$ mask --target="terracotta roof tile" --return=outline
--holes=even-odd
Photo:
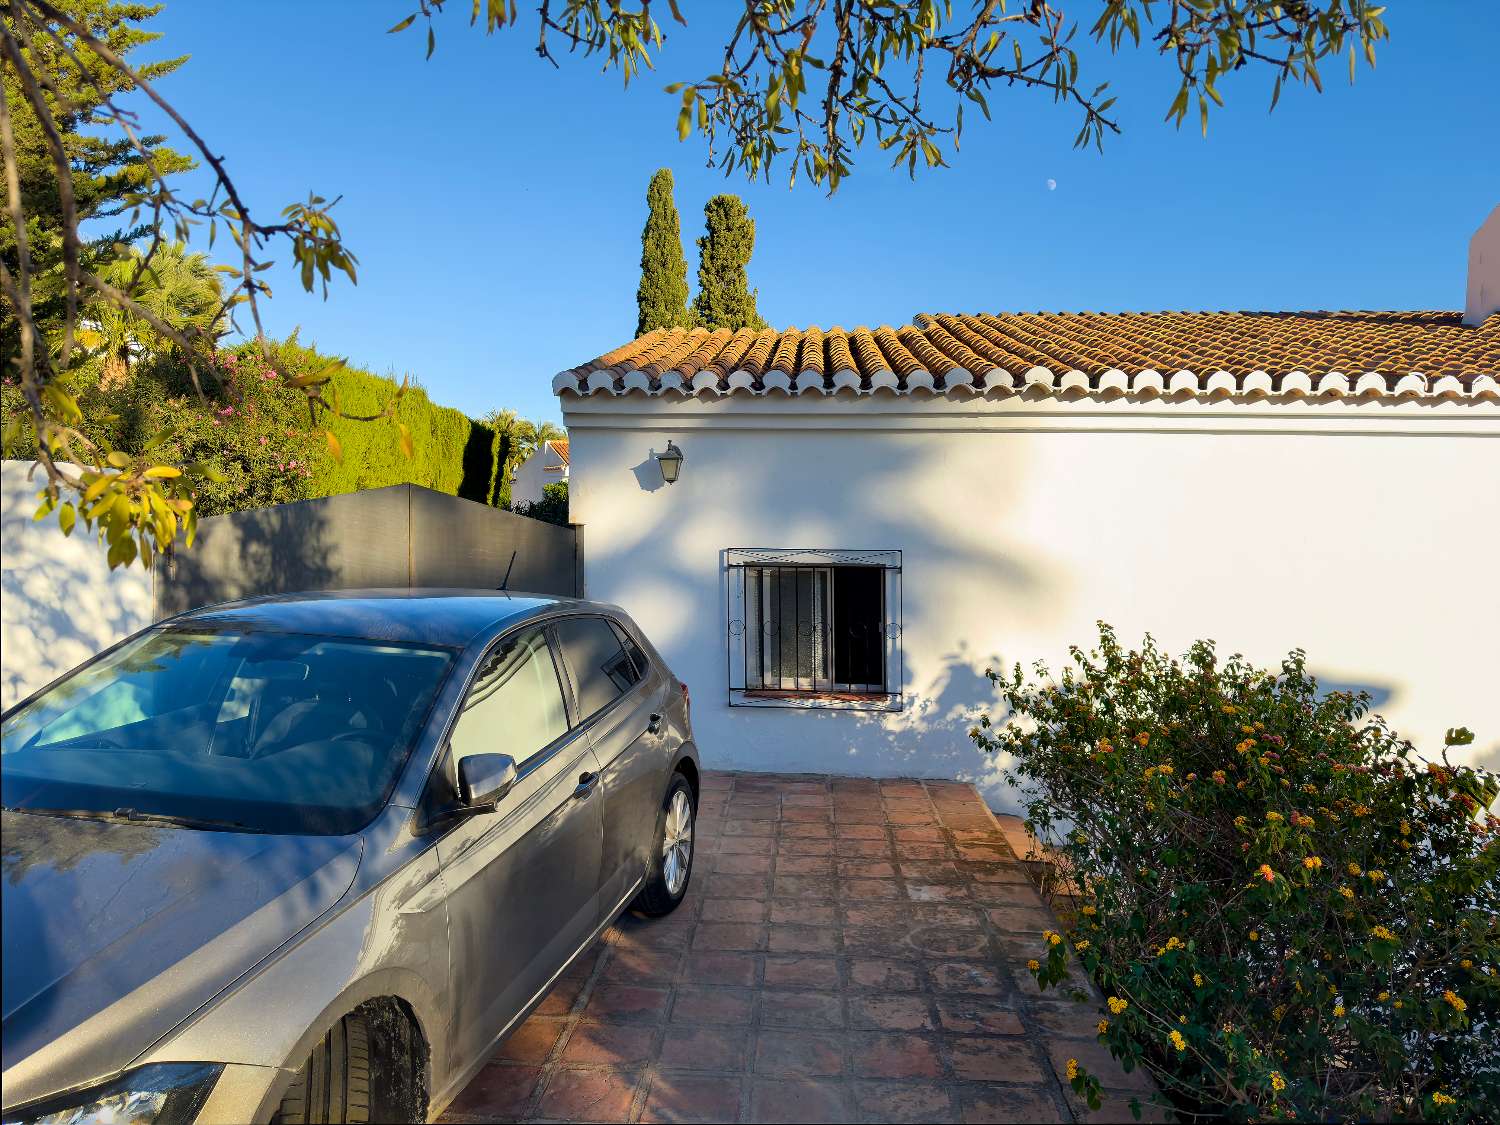
[[[1463,326],[1458,312],[1296,312],[1015,313],[998,315],[921,315],[904,327],[718,331],[658,329],[556,377],[553,388],[560,392],[800,393],[807,390],[946,394],[1009,393],[1017,390],[1270,395],[1379,394],[1500,399],[1500,313],[1478,326]]]

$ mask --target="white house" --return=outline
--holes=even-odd
[[[545,486],[554,483],[567,483],[569,476],[569,442],[566,438],[545,441],[518,466],[512,479],[511,496],[513,503],[525,502],[534,503],[542,499]]]
[[[996,806],[1010,805],[1000,763],[982,758],[964,735],[973,715],[996,702],[984,669],[1045,660],[1055,668],[1106,619],[1130,642],[1148,631],[1176,652],[1203,636],[1268,665],[1300,646],[1325,685],[1369,689],[1381,713],[1429,754],[1440,752],[1445,728],[1466,724],[1479,735],[1466,758],[1500,766],[1500,315],[1477,303],[1500,285],[1473,283],[1467,312],[1380,312],[919,315],[909,327],[751,332],[655,331],[554,379],[571,440],[571,519],[584,527],[586,591],[634,613],[689,688],[704,762],[722,768],[948,776],[978,781]],[[659,458],[670,446],[682,459],[668,485]],[[1500,255],[1475,252],[1476,269],[1500,270]]]

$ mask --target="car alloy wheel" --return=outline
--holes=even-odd
[[[692,854],[693,840],[693,821],[691,800],[687,791],[680,789],[674,793],[666,814],[662,856],[662,871],[667,890],[674,898],[682,892],[687,878]]]

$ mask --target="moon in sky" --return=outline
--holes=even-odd
[[[1046,186],[1048,191],[1055,191],[1057,187],[1057,180],[1050,178],[1046,180]]]

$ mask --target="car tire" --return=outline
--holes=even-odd
[[[674,773],[659,814],[651,863],[644,885],[632,904],[632,909],[651,917],[665,916],[675,910],[685,896],[690,880],[695,850],[696,805],[691,785],[682,773]]]
[[[273,1121],[277,1125],[364,1125],[370,1121],[371,1090],[370,1033],[364,1016],[351,1013],[333,1027],[299,1070],[284,1095]]]

